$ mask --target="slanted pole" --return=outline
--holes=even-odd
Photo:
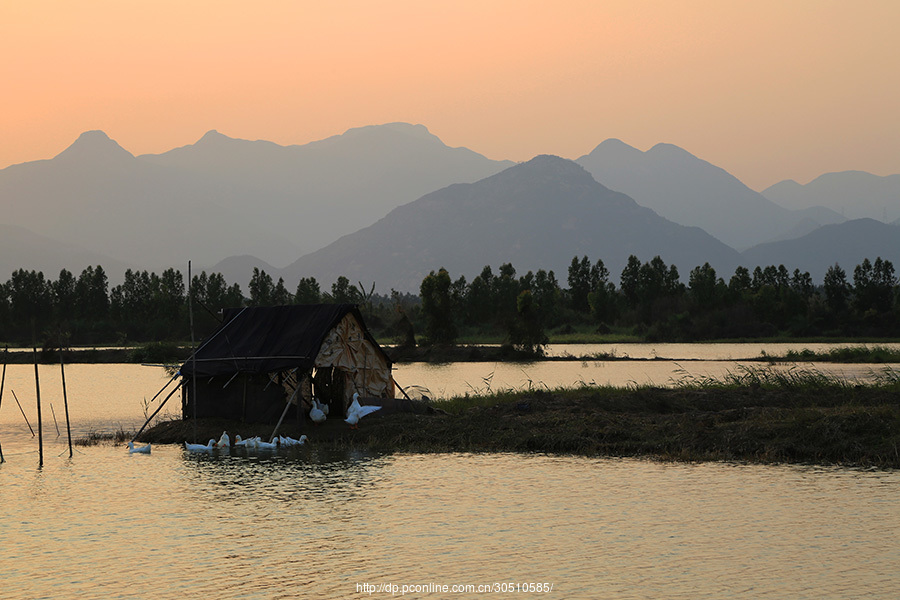
[[[38,429],[39,451],[39,467],[43,467],[43,452],[42,429],[41,406],[39,381],[38,366],[38,361],[37,357],[36,346],[33,346],[34,367],[35,375],[36,397]]]
[[[158,408],[153,412],[132,439],[132,443],[137,440],[138,437],[143,431],[150,422],[160,411],[166,403],[171,396],[175,394],[178,390],[180,386],[176,386],[165,398],[160,404]],[[168,384],[167,382],[166,386],[167,388]]]
[[[4,348],[4,354],[2,374],[2,378],[0,378],[0,407],[2,407],[2,398],[5,381],[5,377],[7,362],[7,356],[8,348]],[[5,462],[2,451],[2,447],[0,447],[0,464]]]
[[[33,437],[36,435],[28,420],[14,390],[11,389],[11,393],[12,393],[16,401],[22,415],[31,432]]]
[[[283,411],[276,425],[270,438],[269,443],[272,443],[282,422],[286,415],[292,402],[297,395],[299,391],[301,386],[298,384],[290,398],[289,398]]]
[[[60,363],[61,373],[62,389],[63,393],[66,424],[69,453],[69,458],[73,458],[73,452],[71,431],[68,405],[67,398],[67,391],[64,367],[63,352],[60,347]]]

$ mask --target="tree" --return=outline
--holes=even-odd
[[[828,268],[825,274],[823,284],[826,303],[831,310],[836,313],[844,313],[848,307],[852,289],[847,280],[845,271],[836,263]]]
[[[538,310],[535,305],[534,299],[531,290],[523,290],[518,296],[516,302],[517,318],[512,324],[509,331],[510,342],[516,349],[531,353],[542,354],[544,345],[549,341],[544,331],[544,327]]]
[[[620,277],[620,288],[625,297],[627,305],[632,308],[636,308],[639,302],[641,289],[641,272],[642,262],[634,255],[630,255]]]
[[[250,298],[249,303],[250,306],[271,306],[273,302],[274,292],[275,287],[272,277],[263,270],[254,267],[252,276],[249,285]]]
[[[711,309],[717,306],[721,297],[720,292],[724,286],[724,282],[716,277],[715,269],[707,262],[701,267],[696,267],[690,272],[689,279],[689,288],[690,294],[697,306],[707,310]]]
[[[61,320],[68,320],[75,317],[76,293],[75,289],[77,281],[73,274],[66,269],[62,269],[57,280],[51,284],[53,295],[53,299],[56,310],[57,318]]]
[[[424,333],[428,340],[433,344],[452,344],[456,342],[457,331],[454,321],[454,308],[451,296],[451,281],[449,273],[442,267],[437,273],[431,271],[429,275],[424,278],[420,286],[420,294],[422,302],[422,314],[425,322]]]
[[[319,284],[314,277],[305,277],[300,279],[297,288],[294,299],[297,304],[317,304],[321,302],[321,292]]]
[[[331,298],[334,303],[343,304],[343,303],[358,304],[363,300],[363,294],[358,288],[350,283],[349,279],[343,276],[339,276],[337,280],[332,284],[331,293]]]
[[[277,306],[280,305],[287,305],[292,303],[294,297],[287,290],[284,284],[284,280],[280,277],[274,288],[272,296],[272,304]]]
[[[579,262],[577,256],[573,258],[568,268],[568,276],[567,280],[569,293],[569,297],[572,309],[578,312],[587,313],[590,308],[588,300],[588,296],[594,287],[591,280],[591,266],[588,258],[585,254]]]

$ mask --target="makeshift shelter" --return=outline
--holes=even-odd
[[[248,422],[274,423],[286,412],[302,418],[313,396],[331,407],[328,416],[341,418],[355,391],[364,397],[394,398],[394,382],[391,374],[392,362],[367,330],[357,306],[350,304],[322,304],[225,309],[222,324],[200,344],[193,356],[181,366],[183,417],[220,417]]]

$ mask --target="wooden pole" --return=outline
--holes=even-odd
[[[69,453],[69,457],[72,458],[73,454],[72,440],[69,414],[67,398],[67,391],[64,367],[63,352],[60,347],[60,360],[61,376],[66,422],[67,433]]]
[[[4,348],[4,356],[2,374],[2,378],[0,378],[0,406],[2,406],[2,398],[5,381],[5,377],[7,362],[7,356],[8,348]],[[2,447],[0,447],[0,464],[5,462],[2,451]]]
[[[57,431],[57,439],[61,434],[61,433],[59,429],[58,422],[55,415],[55,409],[53,408],[52,401],[49,405],[51,409],[51,413],[53,418],[55,427]]]
[[[12,393],[16,401],[21,413],[27,424],[34,438],[35,433],[29,422],[25,413],[20,403],[14,390],[11,389],[11,393]]]
[[[276,425],[270,438],[269,443],[273,442],[276,434],[282,422],[286,415],[293,400],[297,395],[300,389],[300,385],[298,384],[290,398],[288,400],[279,420]]]
[[[33,346],[34,367],[35,375],[36,397],[38,429],[39,451],[39,467],[43,467],[43,453],[42,430],[41,406],[39,380],[38,367],[38,361],[37,357],[36,346]]]
[[[392,375],[391,378],[396,387],[398,388],[407,400],[411,400],[411,399],[402,387],[395,380]]]
[[[138,437],[143,431],[150,422],[159,412],[171,396],[175,394],[178,390],[180,386],[176,386],[165,398],[160,404],[160,405],[150,416],[144,424],[135,435],[132,439],[132,443],[137,440]]]
[[[197,443],[197,401],[198,403],[196,382],[197,378],[196,363],[196,355],[192,303],[192,280],[191,261],[188,261],[188,296],[189,322],[191,338],[192,360],[192,378],[191,376],[192,388],[191,394],[192,396],[193,418],[193,441]]]

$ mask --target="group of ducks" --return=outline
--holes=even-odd
[[[273,450],[306,444],[308,439],[306,435],[301,435],[299,439],[283,436],[277,436],[269,442],[265,442],[258,436],[246,439],[242,439],[240,435],[236,435],[232,445],[229,435],[224,431],[218,440],[210,439],[207,444],[193,444],[185,442],[185,449],[190,452],[211,452],[215,450],[226,450],[233,446],[240,447],[253,451],[266,450]],[[360,405],[358,393],[354,393],[352,402],[347,411],[347,415],[344,421],[349,424],[351,428],[356,429],[361,418],[380,409],[380,406]],[[321,424],[326,420],[330,407],[313,397],[312,405],[309,414],[311,420],[316,424]],[[129,453],[149,454],[151,450],[151,445],[136,447],[131,440],[128,444]]]
[[[358,423],[361,418],[382,408],[378,406],[359,405],[359,393],[354,393],[352,402],[347,411],[347,415],[344,421],[349,424],[351,428],[358,428]],[[309,414],[311,420],[316,424],[320,424],[326,421],[329,411],[329,406],[320,402],[317,398],[313,398]]]
[[[271,442],[265,442],[258,436],[246,439],[242,439],[240,435],[236,435],[233,446],[255,451],[262,450],[275,450],[288,447],[304,445],[308,439],[306,435],[301,435],[299,439],[283,436],[274,437]],[[190,452],[210,452],[214,450],[227,450],[232,446],[230,438],[224,430],[218,441],[214,439],[210,439],[207,444],[193,444],[185,442],[185,449]]]

